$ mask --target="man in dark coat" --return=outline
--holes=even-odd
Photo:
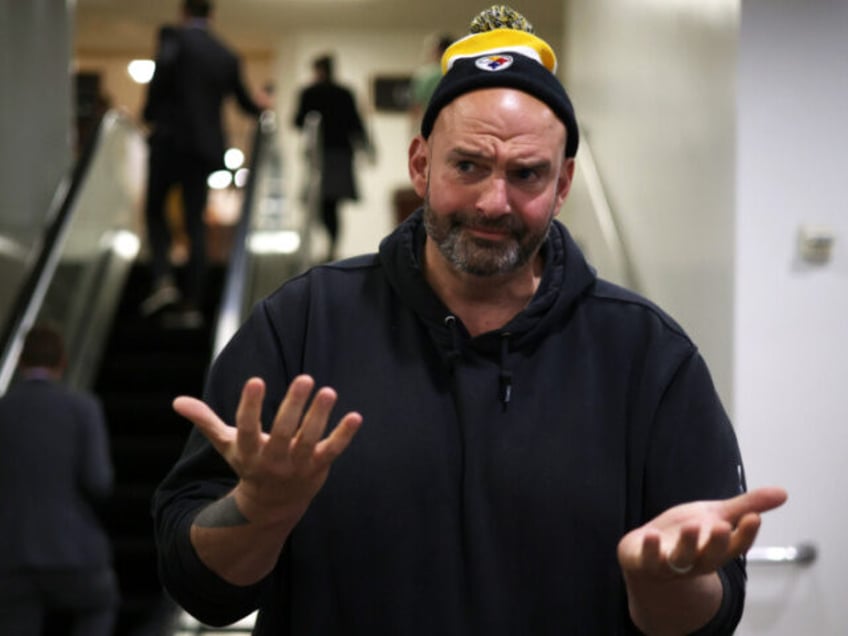
[[[48,613],[57,612],[67,617],[68,632],[71,636],[111,636],[118,608],[118,586],[111,564],[111,545],[95,510],[112,491],[113,475],[106,424],[100,404],[93,396],[69,390],[59,382],[66,363],[61,335],[48,326],[35,326],[27,335],[19,363],[19,380],[0,401],[0,536],[3,548],[0,552],[0,635],[39,636]]]
[[[557,58],[549,45],[522,26],[525,18],[500,4],[475,17],[471,33],[445,51],[443,73],[407,155],[410,178],[424,205],[385,239],[375,253],[312,268],[261,300],[211,368],[202,400],[181,395],[173,407],[197,426],[180,459],[157,490],[154,507],[161,578],[172,597],[202,622],[226,626],[258,609],[255,636],[331,634],[423,636],[609,634],[733,634],[744,607],[745,560],[765,512],[781,505],[788,495],[780,488],[747,489],[736,436],[697,347],[673,318],[645,298],[599,278],[557,216],[573,182],[580,133],[572,103],[555,73]]]
[[[195,315],[202,299],[203,283],[206,268],[205,237],[203,216],[207,195],[207,179],[210,173],[223,167],[225,144],[221,118],[222,103],[227,96],[234,96],[244,113],[257,115],[270,104],[265,96],[250,97],[242,81],[239,57],[211,33],[209,27],[212,5],[208,0],[183,0],[183,22],[178,26],[164,26],[159,33],[156,69],[148,90],[143,116],[151,125],[148,185],[145,213],[149,242],[152,254],[153,290],[142,306],[143,313],[151,314],[185,296],[187,316]],[[187,279],[182,290],[178,289],[169,262],[170,234],[164,211],[167,194],[176,183],[181,186],[185,221],[190,243]]]
[[[314,59],[313,66],[315,81],[300,92],[294,124],[303,129],[308,113],[315,112],[321,116],[320,136],[321,140],[321,220],[328,234],[329,245],[327,260],[335,260],[340,226],[338,211],[339,203],[344,200],[358,200],[358,192],[353,168],[354,152],[358,147],[372,152],[352,91],[335,82],[333,60],[328,54]]]

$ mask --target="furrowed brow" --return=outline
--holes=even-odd
[[[478,151],[460,147],[454,147],[449,154],[450,158],[461,160],[483,160],[488,159],[486,155]]]

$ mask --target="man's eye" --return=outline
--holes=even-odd
[[[534,168],[522,168],[514,171],[514,176],[517,180],[522,181],[529,181],[534,180],[539,177],[538,171]]]
[[[457,170],[462,173],[469,173],[473,171],[475,167],[474,163],[470,161],[460,161],[456,163],[457,167]]]

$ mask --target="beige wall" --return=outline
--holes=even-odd
[[[719,0],[707,3],[630,0],[570,0],[564,32],[563,75],[596,160],[614,213],[618,217],[643,293],[669,311],[690,334],[705,354],[725,403],[731,406],[734,239],[735,109],[735,71],[739,13],[738,0]]]

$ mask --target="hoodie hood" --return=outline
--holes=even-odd
[[[553,221],[548,237],[542,248],[545,268],[539,287],[530,303],[502,328],[471,338],[453,314],[441,301],[426,281],[421,265],[421,256],[426,235],[423,223],[423,213],[420,208],[382,241],[379,250],[379,258],[394,290],[406,305],[411,307],[428,327],[438,347],[449,355],[456,352],[457,338],[481,353],[501,353],[507,336],[509,351],[529,347],[549,333],[552,325],[565,319],[578,298],[595,284],[596,274],[586,261],[582,253],[564,226],[557,220]]]

